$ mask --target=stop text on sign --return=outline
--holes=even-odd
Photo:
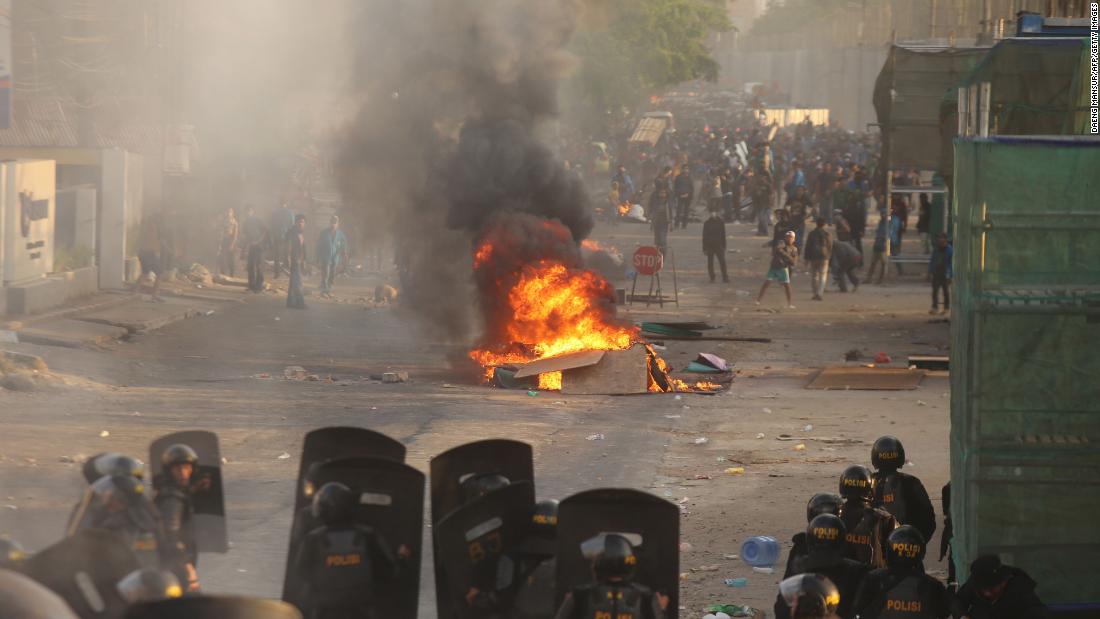
[[[648,246],[642,246],[637,249],[633,256],[633,265],[634,269],[638,274],[645,275],[653,275],[660,271],[663,267],[663,257],[660,252],[656,247]]]

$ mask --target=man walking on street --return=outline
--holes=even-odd
[[[286,240],[288,232],[294,226],[295,218],[287,202],[283,202],[272,214],[271,218],[270,235],[273,247],[274,270],[273,278],[278,279],[283,271],[288,265],[288,248]]]
[[[264,278],[262,269],[263,263],[263,249],[267,239],[267,233],[264,227],[252,206],[247,206],[247,216],[241,227],[241,234],[247,253],[247,264],[248,286],[249,290],[255,293],[263,292],[264,287]]]
[[[290,271],[290,279],[288,288],[287,307],[294,309],[307,309],[304,297],[302,278],[302,272],[306,258],[305,231],[306,217],[300,214],[295,217],[295,225],[287,232],[286,239]]]
[[[232,277],[235,273],[235,255],[240,229],[234,208],[228,208],[220,223],[219,258],[218,270],[220,274]]]
[[[330,219],[330,226],[323,230],[318,238],[317,258],[320,265],[322,278],[321,285],[322,296],[330,296],[337,269],[341,266],[347,264],[348,256],[348,248],[346,236],[339,228],[339,216],[333,215]]]
[[[771,264],[765,280],[757,296],[755,303],[759,306],[767,289],[773,281],[783,285],[789,309],[793,309],[790,279],[790,270],[797,264],[798,252],[794,244],[796,234],[792,231],[787,231],[784,237],[784,242],[774,245]]]
[[[647,215],[650,219],[654,234],[654,243],[663,256],[667,254],[668,237],[671,221],[669,193],[667,189],[661,188],[654,191],[650,198],[647,210]]]
[[[833,249],[834,242],[832,236],[825,227],[825,219],[819,216],[816,220],[816,227],[807,235],[805,247],[805,258],[810,266],[813,295],[812,299],[820,302],[828,280],[828,269]]]
[[[943,291],[943,307],[942,314],[948,314],[950,310],[950,287],[953,276],[952,262],[953,258],[953,248],[948,239],[946,233],[941,232],[937,234],[934,248],[930,257],[927,278],[932,282],[932,305],[929,314],[936,314],[939,306],[939,290]]]
[[[847,201],[841,212],[841,216],[846,220],[850,233],[850,242],[860,255],[864,255],[862,242],[867,224],[867,210],[865,206],[865,197],[869,197],[868,190],[864,190],[863,195],[852,195],[850,191],[845,193]]]
[[[847,282],[853,285],[852,292],[858,291],[859,281],[857,272],[862,263],[862,257],[853,246],[846,242],[837,241],[833,245],[831,263],[841,293],[848,292]]]
[[[676,219],[675,224],[682,229],[686,229],[690,213],[690,209],[694,196],[694,183],[686,163],[681,169],[680,173],[676,177],[673,185],[676,199]]]
[[[707,257],[709,280],[713,283],[716,278],[714,263],[717,259],[720,269],[723,283],[729,283],[726,260],[727,243],[725,223],[719,211],[711,211],[710,216],[703,225],[702,239],[703,251]]]

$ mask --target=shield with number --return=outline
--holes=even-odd
[[[307,483],[310,467],[329,460],[358,457],[372,457],[404,462],[406,450],[405,446],[395,439],[375,431],[357,427],[327,427],[314,430],[306,434],[304,438],[297,482],[295,507],[296,511],[309,504],[312,499],[313,483]]]
[[[81,531],[39,552],[26,561],[24,573],[58,594],[83,619],[114,619],[122,616],[126,603],[116,585],[131,572],[141,568],[140,562],[125,539],[117,533],[94,529]]]
[[[135,604],[127,610],[123,619],[302,619],[301,613],[291,605],[273,600],[238,597],[198,596]]]
[[[385,590],[373,592],[373,605],[377,616],[398,619],[415,619],[417,614],[422,543],[425,478],[423,473],[404,463],[385,458],[359,457],[325,461],[314,468],[314,480],[318,488],[329,482],[340,482],[360,495],[354,521],[375,530],[393,556],[398,556],[397,550],[401,545],[409,548],[409,557],[403,560],[396,580],[387,584]],[[321,524],[314,522],[308,506],[296,512],[287,555],[287,564],[283,600],[295,603],[301,575],[293,573],[294,560],[300,543],[308,532]]]
[[[184,444],[194,450],[198,456],[198,462],[192,474],[190,491],[194,517],[193,523],[198,552],[228,553],[228,538],[226,525],[224,491],[221,470],[221,455],[217,436],[214,432],[196,430],[173,433],[156,439],[150,446],[149,470],[153,472],[152,476],[154,489],[158,489],[167,481],[161,468],[161,456],[171,445]]]
[[[633,581],[670,597],[667,613],[668,619],[676,619],[678,606],[679,568],[679,534],[680,512],[675,504],[642,491],[610,488],[583,491],[560,502],[557,535],[557,603],[560,604],[566,593],[575,587],[595,582],[587,550],[601,534],[613,533],[622,535],[632,542],[637,560]]]
[[[445,597],[437,598],[438,617],[469,617],[466,595],[473,587],[483,592],[496,590],[498,563],[505,553],[518,547],[528,531],[535,500],[534,487],[530,482],[520,481],[488,493],[453,511],[435,526],[434,535],[437,552],[436,571],[438,582],[442,568],[446,584]]]

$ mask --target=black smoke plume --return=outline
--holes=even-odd
[[[478,323],[473,312],[478,296],[473,286],[471,252],[489,225],[511,213],[561,221],[577,243],[592,229],[589,201],[581,184],[535,135],[557,112],[557,84],[573,62],[563,48],[572,35],[578,4],[572,0],[369,0],[362,3],[349,23],[358,46],[358,81],[354,94],[361,104],[355,120],[338,136],[338,173],[347,213],[361,230],[388,232],[396,245],[405,304],[454,341],[469,341]]]

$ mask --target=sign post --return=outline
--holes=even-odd
[[[633,255],[633,263],[634,273],[630,298],[631,305],[634,299],[638,275],[646,275],[650,276],[649,291],[645,301],[648,307],[653,300],[654,286],[656,286],[657,302],[663,308],[663,299],[660,278],[660,272],[663,267],[664,258],[658,248],[651,246],[640,246]]]

